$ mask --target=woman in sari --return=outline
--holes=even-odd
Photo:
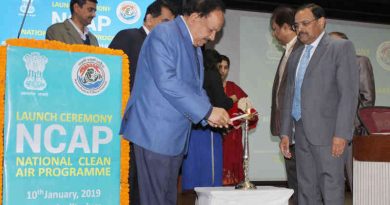
[[[224,135],[223,140],[223,185],[236,185],[241,182],[244,178],[243,171],[243,153],[242,134],[242,130],[240,124],[235,123]],[[227,96],[235,96],[238,100],[233,106],[228,112],[231,118],[241,114],[248,111],[239,108],[238,103],[241,99],[249,97],[238,85],[231,81],[227,81],[227,77],[230,69],[230,61],[228,57],[224,55],[221,55],[221,60],[218,67],[223,83],[224,90]],[[249,122],[249,128],[251,129],[255,128],[258,120],[258,116],[254,116]],[[250,113],[256,112],[253,108]]]

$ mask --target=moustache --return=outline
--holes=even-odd
[[[304,32],[300,32],[299,31],[298,36],[304,35],[308,35],[308,33]]]

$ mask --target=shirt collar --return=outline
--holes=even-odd
[[[285,47],[284,46],[286,53],[285,51],[285,56],[288,57],[292,51],[292,49],[295,44],[297,40],[297,36],[294,37],[294,38],[290,40],[291,41],[287,43]]]
[[[180,16],[184,23],[189,33],[191,40],[192,44],[194,44],[194,41],[191,33],[187,25],[186,21],[185,21],[183,16],[181,14]]]
[[[82,39],[85,40],[86,40],[86,36],[89,32],[88,26],[87,28],[85,25],[83,33],[76,25],[72,20],[70,17],[69,20],[70,22],[79,34]]]
[[[317,38],[314,42],[309,45],[312,45],[314,49],[311,50],[315,50],[323,36],[324,36],[325,32],[324,30]]]
[[[143,25],[144,26],[142,26],[146,34],[149,35],[150,31],[147,27]]]

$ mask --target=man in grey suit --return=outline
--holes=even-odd
[[[71,18],[66,20],[63,22],[54,24],[49,27],[46,32],[46,39],[51,40],[55,40],[63,42],[69,44],[83,44],[88,45],[99,46],[96,37],[91,33],[87,27],[91,22],[96,15],[96,10],[97,0],[71,0],[70,3]]]
[[[284,94],[285,94],[287,72],[285,68],[288,58],[293,50],[301,44],[297,40],[296,32],[291,29],[294,22],[294,17],[295,11],[291,7],[283,6],[279,6],[273,11],[270,22],[273,36],[285,50],[280,60],[275,76],[273,84],[272,95],[271,120],[271,132],[273,136],[280,136],[280,120]],[[298,190],[298,186],[296,168],[295,143],[292,136],[289,136],[293,139],[283,138],[283,140],[290,140],[289,146],[289,150],[291,154],[289,157],[285,157],[285,163],[288,185],[289,188],[294,189],[294,194],[290,200],[292,205],[298,205],[298,200],[297,196]],[[281,140],[280,145],[283,144]]]
[[[298,199],[299,205],[315,205],[319,204],[332,205],[344,205],[344,167],[346,156],[344,151],[347,144],[353,137],[353,124],[356,112],[358,96],[358,83],[359,79],[358,66],[356,62],[354,45],[349,40],[332,40],[325,31],[326,20],[324,9],[315,4],[306,4],[297,9],[293,29],[297,32],[298,38],[304,45],[299,47],[291,54],[287,64],[288,78],[282,113],[281,138],[287,138],[291,135],[294,125],[295,129],[295,146],[297,166],[298,188]],[[283,155],[287,157],[290,155],[289,146],[289,141],[282,139],[283,143],[281,147]]]
[[[375,96],[376,98],[375,89],[375,85],[373,71],[371,63],[368,57],[364,56],[357,55],[357,62],[359,66],[359,95],[357,112],[361,108],[375,105]],[[348,147],[347,154],[346,171],[350,189],[353,193],[353,166],[352,147],[352,143]],[[354,136],[358,136],[367,135],[367,131],[362,124],[357,116],[354,123],[355,127]],[[349,40],[345,33],[334,31],[336,32],[330,32],[329,34],[332,38],[337,39],[344,39]]]

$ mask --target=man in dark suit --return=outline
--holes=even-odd
[[[133,88],[136,71],[139,53],[141,49],[143,43],[146,37],[154,27],[161,23],[174,19],[175,15],[175,9],[172,4],[169,3],[164,0],[157,0],[150,4],[147,8],[146,13],[144,19],[144,23],[142,27],[138,28],[128,29],[122,30],[116,34],[108,48],[119,49],[123,50],[129,59],[130,81],[130,90]]]
[[[273,36],[285,50],[280,60],[275,76],[273,84],[272,93],[271,122],[271,132],[273,136],[280,136],[280,124],[281,112],[283,104],[283,98],[285,93],[287,72],[285,68],[288,59],[291,53],[299,44],[297,41],[296,33],[291,29],[294,22],[294,16],[295,12],[292,8],[285,6],[280,6],[273,11],[270,22]],[[298,192],[298,186],[296,169],[295,142],[292,135],[290,139],[282,137],[280,145],[283,145],[282,140],[289,140],[289,150],[291,155],[285,158],[285,163],[288,185],[288,187],[294,190],[294,193],[291,199],[291,204],[296,205],[298,204],[298,200],[297,196]]]
[[[110,48],[123,50],[129,59],[130,81],[130,91],[133,88],[139,54],[143,43],[146,37],[153,28],[159,24],[173,19],[174,17],[175,10],[172,5],[168,3],[164,0],[157,0],[150,4],[147,8],[146,13],[144,18],[144,22],[143,26],[139,28],[127,29],[118,32],[108,47]],[[130,165],[129,178],[128,180],[130,188],[130,200],[132,205],[136,205],[140,204],[139,200],[139,191],[137,177],[137,172],[134,152],[134,148],[132,143],[130,143]]]
[[[303,45],[295,49],[290,56],[287,65],[287,84],[282,113],[281,138],[289,138],[295,126],[295,147],[297,167],[298,187],[298,199],[299,205],[315,205],[319,204],[332,205],[344,205],[345,194],[344,185],[344,166],[346,158],[345,147],[352,138],[353,134],[353,126],[358,99],[359,71],[352,42],[345,40],[332,40],[325,31],[326,20],[324,9],[315,4],[306,4],[297,9],[293,27]],[[289,145],[289,140],[282,139],[282,152],[286,158],[290,156]]]
[[[46,39],[51,40],[55,40],[63,42],[69,44],[84,44],[88,45],[99,46],[96,37],[91,33],[87,27],[91,22],[96,15],[96,10],[97,0],[71,0],[70,4],[71,18],[66,20],[63,22],[54,24],[49,27],[46,32]]]
[[[371,63],[368,57],[356,55],[359,68],[359,101],[357,111],[361,108],[375,105],[375,96],[376,98],[375,89],[375,85],[373,71]],[[347,178],[349,183],[350,190],[353,192],[353,166],[352,147],[352,143],[348,147],[346,167]],[[355,125],[354,137],[355,136],[367,135],[367,132],[356,115],[354,126]],[[335,31],[337,32],[330,32],[329,34],[332,38],[337,39],[344,39],[349,40],[345,33]]]
[[[137,166],[138,182],[140,189],[140,200],[142,205],[154,205],[158,204],[175,205],[177,196],[177,180],[179,171],[187,146],[192,123],[206,125],[207,123],[215,127],[228,127],[230,120],[227,112],[222,108],[213,107],[210,103],[206,93],[202,87],[204,72],[202,55],[200,47],[206,43],[215,39],[215,35],[222,27],[224,23],[224,6],[221,0],[187,0],[183,10],[183,16],[179,16],[173,21],[163,23],[155,27],[145,40],[140,52],[136,77],[132,95],[128,102],[122,122],[121,133],[128,140],[133,141]]]

